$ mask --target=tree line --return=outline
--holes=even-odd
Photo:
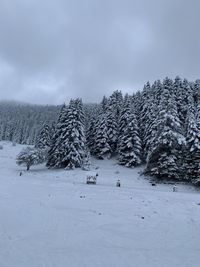
[[[0,140],[6,140],[11,141],[15,143],[32,145],[35,144],[36,139],[45,121],[50,127],[56,121],[60,106],[50,106],[34,105],[15,102],[7,101],[0,101]]]
[[[124,97],[120,91],[114,91],[110,97],[104,96],[100,104],[92,105],[83,105],[81,99],[72,99],[68,105],[63,105],[60,109],[57,121],[55,122],[53,131],[46,122],[37,136],[35,145],[39,148],[46,147],[48,151],[46,159],[48,168],[62,168],[71,169],[83,166],[87,161],[91,155],[99,159],[103,159],[114,157],[117,159],[118,163],[127,167],[134,167],[145,163],[144,173],[155,177],[158,179],[171,179],[192,181],[195,184],[200,184],[200,80],[192,82],[177,77],[173,80],[167,77],[162,81],[158,80],[151,84],[147,82],[142,90],[132,95],[125,94]]]

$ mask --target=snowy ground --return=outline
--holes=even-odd
[[[190,186],[178,185],[178,192],[172,192],[172,185],[159,185],[153,188],[148,180],[138,175],[139,169],[129,169],[116,165],[114,161],[93,161],[93,167],[99,166],[97,185],[85,185],[87,172],[79,170],[71,171],[57,170],[48,170],[43,166],[33,167],[30,172],[24,171],[22,177],[18,174],[23,168],[16,166],[15,158],[22,147],[18,145],[14,147],[11,143],[1,142],[5,148],[0,151],[0,267],[72,267],[76,266],[87,267],[116,267],[120,266],[131,267],[200,267],[200,204],[200,193]],[[115,187],[115,182],[120,177],[122,184],[121,188]]]

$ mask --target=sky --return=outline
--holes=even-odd
[[[178,75],[189,80],[200,78],[200,36],[199,32],[200,22],[199,9],[200,11],[200,0],[87,0],[0,0],[0,100],[13,100],[39,104],[58,104],[69,101],[71,98],[82,97],[84,102],[99,102],[104,95],[108,96],[115,90],[120,90],[124,93],[132,93],[142,89],[144,84],[148,81],[152,82],[157,79],[162,79],[167,76],[173,78]]]

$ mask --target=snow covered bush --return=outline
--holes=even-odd
[[[27,147],[21,151],[17,157],[16,162],[19,165],[25,165],[28,171],[32,165],[36,165],[44,162],[46,158],[45,155],[45,151],[43,150],[33,148],[29,147]]]
[[[0,150],[4,149],[3,148],[2,144],[1,146],[0,144]]]

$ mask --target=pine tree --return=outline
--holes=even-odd
[[[155,90],[154,93],[154,104],[158,106],[159,104],[160,106],[160,103],[163,91],[163,85],[161,81],[160,80],[156,80],[153,85]]]
[[[63,152],[63,156],[62,160],[60,164],[66,168],[67,169],[71,169],[79,167],[82,167],[84,158],[85,158],[86,152],[85,127],[84,129],[84,116],[82,102],[80,99],[75,99],[77,100],[71,101],[70,102],[68,110],[68,114],[66,124],[66,128],[62,136],[64,140],[63,139],[64,142],[61,151]]]
[[[94,116],[90,121],[88,131],[87,129],[86,137],[86,141],[87,147],[90,151],[90,152],[93,156],[95,152],[95,138],[96,126],[97,120]]]
[[[146,162],[148,158],[148,155],[152,152],[156,138],[157,130],[158,130],[157,128],[158,110],[158,106],[154,105],[152,105],[151,108],[149,115],[150,115],[149,118],[147,126],[146,124],[143,140],[143,161],[145,161]],[[152,103],[154,103],[153,100]]]
[[[129,124],[125,127],[123,135],[122,134],[121,139],[119,151],[119,164],[124,165],[127,167],[138,166],[141,162],[141,141],[139,137],[137,124],[136,117],[134,113],[132,113],[129,118],[128,123]]]
[[[185,178],[196,184],[200,185],[200,103],[197,108],[191,106],[189,111],[188,114],[188,123],[187,136],[186,141],[187,141],[185,157],[185,166],[186,170],[185,174]]]
[[[119,118],[119,122],[118,129],[119,127],[118,136],[118,152],[120,148],[120,144],[122,137],[123,136],[125,127],[128,125],[129,118],[131,113],[131,102],[130,97],[127,93],[124,98],[123,103],[120,114]]]
[[[118,124],[119,117],[121,110],[121,109],[123,102],[123,96],[121,92],[121,91],[117,91],[119,90],[113,92],[109,99],[109,105],[113,111],[114,113],[115,119],[116,117],[116,121]]]
[[[200,101],[200,79],[199,79],[195,81],[193,88],[193,94],[195,106],[199,106],[198,105]]]
[[[139,136],[139,132],[137,120],[134,111],[131,106],[131,100],[130,98],[127,94],[124,99],[123,107],[121,111],[120,118],[119,132],[118,151],[119,155],[118,160],[119,164],[124,165],[128,167],[136,166],[140,164],[141,162],[141,141]]]
[[[146,162],[147,160],[148,155],[152,149],[153,144],[155,139],[155,135],[157,131],[158,106],[160,105],[162,90],[163,92],[163,87],[160,83],[160,81],[156,81],[150,88],[148,85],[148,100],[146,104],[146,109],[145,114],[143,118],[142,129],[142,139],[143,161]]]
[[[106,119],[107,129],[108,143],[111,149],[111,154],[114,154],[116,150],[117,146],[117,138],[118,134],[117,123],[113,108],[112,107],[108,102],[108,105],[106,113]]]
[[[101,105],[101,110],[102,108],[103,113],[106,113],[108,104],[108,100],[104,95],[102,101],[100,105]]]
[[[109,140],[108,136],[107,121],[106,115],[102,113],[100,113],[98,117],[96,125],[95,138],[94,149],[94,153],[99,159],[110,158],[112,151],[112,150],[108,142]]]
[[[73,169],[82,166],[84,157],[85,157],[86,145],[84,123],[84,116],[82,102],[79,98],[75,100],[71,100],[68,107],[64,107],[61,112],[59,119],[54,143],[52,149],[50,150],[49,157],[47,164],[48,167],[56,167],[69,169]]]
[[[183,175],[182,164],[182,156],[181,156],[185,142],[185,139],[183,135],[179,118],[172,89],[172,82],[170,79],[166,78],[163,83],[164,89],[162,95],[162,100],[160,104],[159,111],[159,115],[157,121],[157,131],[153,149],[152,150],[148,157],[145,173],[155,176],[159,178],[168,178],[181,179]]]
[[[137,113],[139,113],[138,121],[139,125],[139,134],[141,138],[142,144],[142,151],[144,152],[145,145],[145,141],[146,129],[148,125],[149,121],[150,105],[151,102],[152,104],[151,93],[151,86],[149,82],[147,82],[144,87],[140,99],[141,101],[139,105],[139,110],[138,108]],[[146,160],[146,157],[143,152],[142,158],[142,162]]]
[[[47,167],[59,167],[60,157],[61,156],[59,152],[59,151],[61,144],[61,136],[63,129],[63,125],[65,122],[67,118],[67,113],[68,109],[65,104],[61,107],[60,111],[57,123],[56,122],[55,131],[53,137],[52,136],[50,148],[48,152],[47,159]]]
[[[42,127],[42,128],[39,133],[36,139],[36,142],[35,147],[37,148],[44,149],[48,149],[50,146],[50,137],[51,139],[50,134],[51,134],[49,125],[45,123]]]
[[[116,152],[117,144],[118,141],[117,140],[119,131],[118,127],[119,123],[119,118],[123,101],[123,97],[121,91],[114,91],[107,101],[104,98],[102,102],[102,107],[101,112],[105,114],[106,114],[106,125],[108,133],[108,143],[111,149],[111,155],[112,155]],[[106,102],[106,107],[105,105]]]
[[[187,108],[189,100],[189,96],[190,98],[192,95],[192,90],[187,80],[185,78],[183,81],[177,76],[175,79],[173,86],[173,88],[177,105],[177,109],[181,125],[184,131],[184,133],[186,132],[185,123],[187,115]]]

